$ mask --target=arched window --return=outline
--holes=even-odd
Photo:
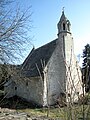
[[[70,30],[70,23],[68,19],[67,21],[67,28],[69,32]]]
[[[63,23],[63,30],[65,30],[65,23]]]
[[[69,23],[67,24],[68,30],[69,31],[70,31],[70,27]]]

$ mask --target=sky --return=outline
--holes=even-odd
[[[83,50],[85,45],[88,43],[90,44],[90,0],[17,0],[21,7],[26,8],[30,6],[31,4],[31,12],[33,13],[31,17],[33,26],[31,30],[28,34],[32,36],[30,37],[33,38],[31,42],[34,44],[35,48],[39,47],[57,38],[58,29],[57,28],[57,23],[59,22],[62,12],[62,8],[65,7],[64,11],[65,15],[69,20],[71,24],[71,31],[74,41],[74,50],[76,55],[81,54],[82,54],[82,50]],[[28,56],[28,51],[27,54]]]

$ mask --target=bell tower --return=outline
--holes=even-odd
[[[57,26],[58,26],[58,35],[62,33],[67,33],[71,34],[70,30],[70,26],[71,26],[70,22],[65,16],[64,11],[63,9],[62,14],[60,20]]]
[[[75,100],[77,99],[78,101],[77,91],[80,94],[82,94],[82,82],[81,71],[79,65],[78,65],[76,57],[74,53],[74,44],[72,34],[70,29],[71,25],[69,20],[66,17],[64,13],[64,11],[63,9],[61,17],[57,25],[58,29],[58,43],[59,51],[58,49],[61,58],[60,61],[62,63],[63,63],[62,61],[64,61],[64,63],[65,64],[61,64],[64,66],[60,66],[60,68],[62,71],[64,67],[65,67],[64,71],[63,71],[65,75],[61,74],[64,76],[65,76],[64,81],[66,93],[68,93],[66,96],[66,100],[68,101],[69,96],[67,95],[70,94],[70,99]],[[73,89],[72,87],[73,85]]]
[[[63,9],[61,17],[57,25],[58,29],[58,35],[57,33],[58,37],[58,40],[61,50],[63,54],[64,59],[68,62],[70,62],[70,59],[72,55],[70,54],[74,54],[74,45],[72,35],[70,29],[71,25],[70,22],[66,17],[64,13],[64,11]]]

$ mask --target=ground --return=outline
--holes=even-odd
[[[34,104],[30,103],[27,102],[15,96],[15,97],[8,99],[4,99],[2,100],[1,98],[0,104],[1,108],[0,106],[0,120],[13,120],[11,119],[16,120],[70,120],[72,119],[67,119],[68,115],[70,118],[71,113],[73,113],[79,118],[76,120],[83,120],[83,105],[81,104],[82,105],[77,105],[77,104],[72,107],[73,108],[69,108],[66,106],[62,107],[58,106],[58,105],[46,108],[40,108]],[[84,107],[85,111],[84,112],[86,118],[87,116],[87,119],[85,120],[90,120],[90,104],[85,104]]]

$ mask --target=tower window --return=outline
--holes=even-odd
[[[63,30],[65,30],[65,23],[63,23]]]
[[[67,27],[68,25],[68,31],[70,31],[70,27],[68,22]]]
[[[70,23],[68,19],[67,21],[67,28],[69,32],[70,30]]]

